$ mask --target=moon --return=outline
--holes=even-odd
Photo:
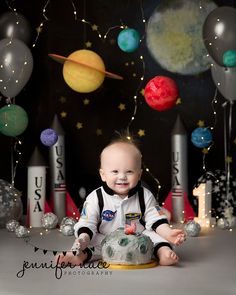
[[[158,64],[163,68],[171,72],[186,75],[196,75],[209,69],[211,60],[204,45],[202,34],[202,27],[207,16],[211,11],[217,7],[215,3],[209,0],[200,2],[199,0],[169,0],[165,1],[161,1],[149,19],[147,27],[146,45],[151,55]]]

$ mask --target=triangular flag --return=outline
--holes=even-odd
[[[38,247],[34,247],[34,251],[36,252],[40,249]]]
[[[56,256],[57,252],[58,251],[53,251],[53,255]]]
[[[78,251],[72,251],[73,255],[76,256],[77,252]]]
[[[46,248],[45,250],[44,248],[43,253],[46,254],[47,252]]]
[[[62,252],[64,256],[66,256],[67,252],[68,251],[64,251]]]

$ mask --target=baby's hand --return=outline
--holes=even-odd
[[[87,248],[88,245],[90,240],[88,235],[86,234],[82,234],[77,238],[76,239],[71,249],[71,251],[76,252],[76,255],[80,255],[82,251],[86,248]]]
[[[186,235],[184,231],[180,229],[171,229],[171,231],[170,231],[168,236],[166,237],[168,241],[175,245],[177,245],[177,246],[183,243],[186,239]]]

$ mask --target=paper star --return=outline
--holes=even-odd
[[[207,148],[203,148],[202,151],[203,154],[208,154],[208,150],[209,151]]]
[[[86,99],[83,100],[84,105],[88,105],[90,102],[90,100],[86,98]]]
[[[96,135],[99,136],[103,135],[102,134],[102,129],[97,129],[96,131]]]
[[[141,89],[140,93],[143,97],[144,95],[144,89],[145,88]]]
[[[182,103],[181,98],[177,98],[176,103],[176,105],[178,105]]]
[[[93,31],[97,31],[98,30],[98,26],[95,24],[93,24],[91,28],[92,28]]]
[[[64,111],[60,113],[61,118],[66,118],[67,116],[67,112]]]
[[[66,97],[62,96],[59,98],[59,99],[61,103],[65,103],[66,101]]]
[[[125,66],[128,66],[130,64],[127,62],[126,61]]]
[[[121,111],[125,110],[126,108],[125,104],[120,103],[118,107],[120,110]]]
[[[85,45],[88,49],[89,48],[92,46],[92,42],[88,41],[85,43]]]
[[[137,132],[140,137],[145,136],[145,130],[141,129],[140,128],[138,132]]]
[[[77,122],[76,127],[78,129],[82,129],[83,128],[83,124],[81,122]]]
[[[204,127],[205,123],[203,120],[199,120],[197,124],[199,127]]]
[[[42,31],[42,26],[40,26],[36,28],[37,33],[40,34]]]
[[[232,163],[232,157],[231,156],[227,156],[226,159],[227,164],[228,163]]]

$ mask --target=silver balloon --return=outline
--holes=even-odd
[[[213,62],[212,64],[211,71],[212,77],[215,84],[220,93],[224,96],[224,98],[230,101],[236,100],[236,89],[235,85],[236,77],[236,67],[223,67]]]
[[[6,12],[0,16],[0,40],[5,38],[18,39],[22,41],[27,44],[29,44],[31,39],[32,30],[28,21],[25,17],[17,12]]]
[[[60,227],[60,231],[61,231],[63,235],[67,236],[71,236],[74,235],[74,226],[69,224],[65,224],[61,226]]]
[[[218,65],[223,66],[223,55],[226,51],[231,50],[236,50],[236,9],[232,7],[227,6],[223,6],[217,8],[210,12],[205,21],[203,25],[203,39],[206,48],[209,54],[215,61]]]
[[[191,237],[197,237],[199,234],[201,230],[201,228],[200,224],[194,221],[194,220],[190,220],[192,221],[188,221],[185,225],[184,228],[186,232],[187,235]]]
[[[13,219],[14,220],[9,220],[6,224],[6,229],[11,232],[15,232],[16,228],[21,224],[19,222]]]
[[[17,227],[15,231],[16,236],[20,238],[28,237],[30,234],[29,230],[24,226],[21,225]]]
[[[46,229],[52,229],[56,228],[56,227],[58,223],[58,218],[55,214],[50,212],[51,213],[45,213],[42,218],[42,226]]]
[[[77,222],[74,218],[70,217],[64,217],[61,222],[60,225],[61,226],[65,225],[69,225],[74,226]]]
[[[5,227],[7,222],[12,219],[19,220],[22,216],[23,211],[23,207],[21,199],[21,192],[14,188],[11,184],[4,180],[0,179],[0,228]]]
[[[6,97],[10,98],[14,97],[21,91],[28,81],[31,75],[33,68],[33,58],[30,50],[21,40],[15,39],[5,38],[0,41],[0,78],[1,76],[0,85],[0,92]]]

